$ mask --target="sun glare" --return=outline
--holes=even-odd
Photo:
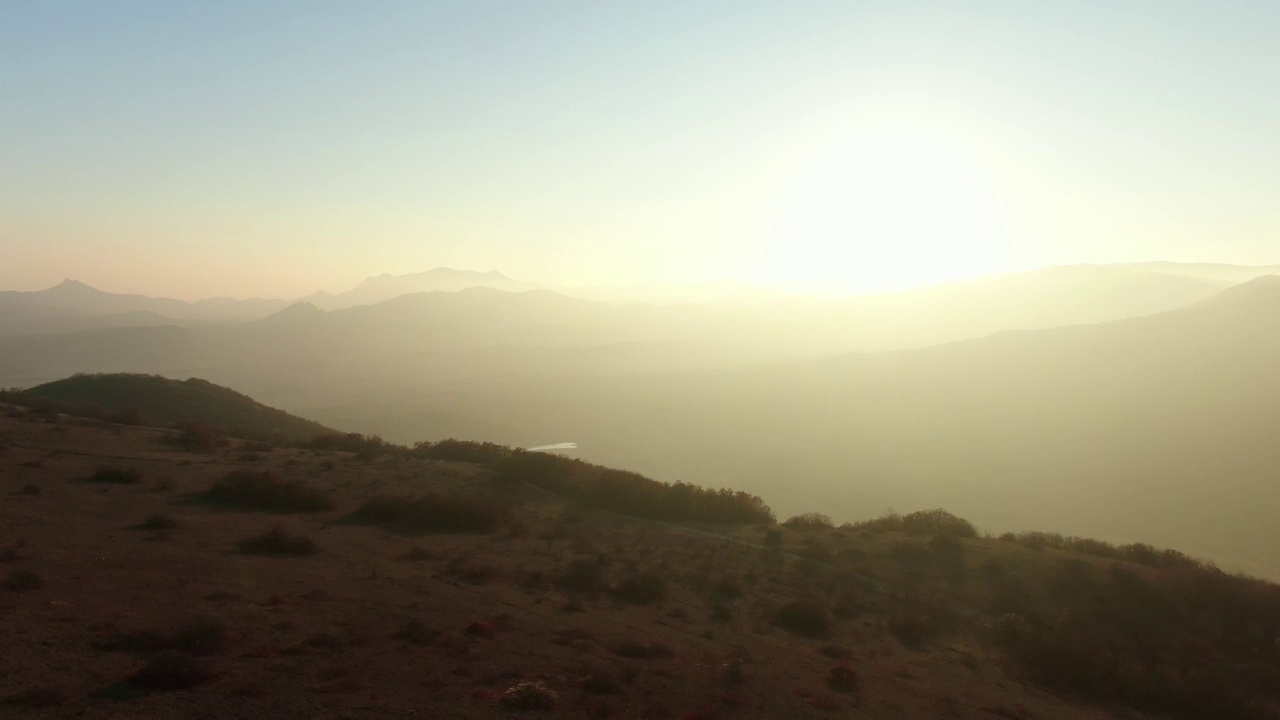
[[[999,229],[994,199],[971,164],[958,152],[931,138],[907,134],[886,133],[864,136],[829,153],[798,178],[764,258],[762,273],[769,281],[806,286],[814,290],[856,292],[892,290],[969,277],[1000,270]]]

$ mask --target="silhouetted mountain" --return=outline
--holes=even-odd
[[[0,305],[9,302],[20,302],[27,305],[55,309],[75,315],[94,316],[120,315],[130,313],[151,313],[175,320],[244,320],[265,316],[284,307],[289,303],[281,300],[214,298],[191,302],[133,294],[118,294],[105,292],[78,281],[69,279],[51,288],[32,292],[0,291]]]
[[[325,316],[325,312],[310,302],[298,301],[256,322],[263,323],[276,323],[309,322]]]
[[[328,310],[380,303],[403,295],[430,292],[454,292],[475,288],[487,288],[512,292],[517,292],[543,288],[547,286],[513,280],[496,271],[478,272],[441,268],[435,268],[424,272],[399,275],[384,274],[367,278],[352,290],[337,294],[321,292],[309,296],[305,300],[323,309]]]
[[[79,375],[31,388],[23,392],[26,397],[51,400],[71,406],[97,405],[114,414],[129,411],[140,412],[153,423],[164,426],[200,421],[236,437],[292,443],[309,442],[318,435],[337,432],[322,425],[261,404],[246,395],[196,378],[180,381],[153,375],[129,374],[102,374],[98,375]]]

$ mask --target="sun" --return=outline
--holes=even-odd
[[[878,133],[860,137],[829,153],[802,174],[794,186],[762,260],[761,273],[768,281],[805,286],[810,289],[861,292],[895,290],[996,272],[1000,266],[1000,230],[994,197],[964,155],[932,138],[904,133]]]

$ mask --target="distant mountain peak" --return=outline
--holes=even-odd
[[[304,301],[298,301],[270,315],[266,320],[279,319],[299,319],[319,317],[325,315],[325,311],[310,302]]]
[[[42,291],[38,291],[38,294],[42,294],[48,296],[79,297],[103,295],[107,294],[76,279],[67,278],[55,286]]]

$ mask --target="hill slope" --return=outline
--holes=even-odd
[[[1138,720],[1274,720],[1280,661],[1280,588],[1200,566],[1175,553],[1029,535],[1000,540],[978,537],[966,522],[939,511],[892,516],[835,529],[817,515],[782,524],[679,526],[642,521],[565,502],[553,493],[536,492],[480,455],[473,463],[440,456],[498,447],[442,443],[425,453],[388,447],[380,457],[278,448],[245,458],[237,446],[192,453],[163,441],[165,431],[53,418],[0,404],[0,527],[21,530],[0,540],[0,642],[11,659],[0,676],[0,714],[36,718],[148,718],[313,717],[319,708],[336,717],[384,718],[423,717],[509,718],[539,701],[550,717],[697,719],[866,717],[905,720]],[[531,692],[507,694],[522,683],[538,683]]]
[[[29,398],[51,400],[71,406],[87,404],[101,406],[111,413],[139,411],[152,422],[167,426],[193,421],[202,421],[236,436],[283,442],[307,442],[321,434],[337,432],[322,425],[261,404],[246,395],[196,378],[180,381],[152,375],[124,374],[80,375],[30,388],[21,394]]]

